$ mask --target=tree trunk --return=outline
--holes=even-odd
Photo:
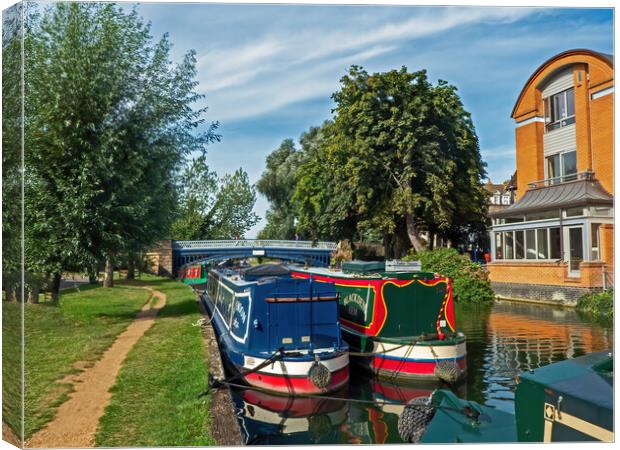
[[[104,274],[103,287],[106,288],[112,288],[114,284],[113,283],[113,268],[114,270],[113,260],[111,256],[107,256],[106,258],[105,265],[105,270]]]
[[[53,304],[58,304],[60,298],[60,294],[61,274],[59,273],[55,273],[52,275],[51,292],[51,300]]]
[[[435,232],[429,232],[429,250],[434,250],[435,244],[436,235]]]
[[[5,297],[4,299],[9,302],[10,302],[15,300],[14,293],[14,283],[7,281],[9,280],[4,280],[3,283],[3,288],[5,292]]]
[[[88,276],[89,284],[96,284],[98,281],[98,266],[94,265],[88,269]]]
[[[40,288],[38,284],[34,284],[29,291],[28,299],[28,303],[33,304],[38,304],[39,302],[39,296]]]
[[[406,221],[407,234],[411,243],[413,247],[416,252],[420,252],[424,250],[424,246],[420,240],[419,235],[417,228],[415,224],[415,220],[413,214],[407,213],[405,217]]]
[[[392,252],[391,241],[389,235],[385,234],[384,233],[383,239],[384,253],[384,257],[386,260],[391,259]]]
[[[126,279],[129,280],[134,280],[135,278],[135,259],[133,254],[130,254],[129,256],[127,270],[127,274]]]

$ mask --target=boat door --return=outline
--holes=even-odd
[[[269,309],[270,348],[275,349],[282,347],[286,349],[292,349],[302,347],[302,339],[309,342],[309,338],[300,334],[300,309],[304,309],[303,306],[308,306],[311,302],[308,302],[304,305],[299,302],[289,302],[288,301],[268,301]],[[307,342],[304,342],[305,346],[307,346]]]

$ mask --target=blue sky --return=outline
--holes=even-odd
[[[254,183],[263,171],[265,158],[285,138],[297,139],[303,131],[330,118],[333,105],[330,95],[339,88],[339,80],[351,64],[361,65],[371,73],[406,66],[411,70],[427,69],[431,81],[444,79],[456,86],[467,110],[471,112],[480,142],[481,153],[491,179],[496,183],[508,178],[515,169],[514,124],[509,115],[523,84],[535,69],[550,56],[571,48],[587,48],[607,53],[613,52],[613,13],[612,9],[463,7],[189,4],[144,3],[137,9],[151,24],[154,37],[168,31],[173,47],[173,57],[178,60],[189,48],[197,51],[199,91],[206,94],[207,120],[220,122],[221,142],[210,146],[208,154],[209,165],[221,175],[243,166]],[[255,210],[262,218],[269,204],[260,195]],[[247,234],[251,238],[264,226],[264,220]]]

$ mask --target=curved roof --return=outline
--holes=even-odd
[[[508,207],[491,214],[490,215],[494,217],[503,217],[531,212],[557,208],[590,205],[613,205],[613,197],[601,187],[598,181],[583,179],[544,187],[529,189],[518,202]]]
[[[613,69],[614,65],[613,60],[613,55],[598,52],[588,49],[572,49],[560,53],[548,59],[535,70],[524,85],[511,112],[511,117],[515,116],[519,104],[524,94],[529,86],[545,69],[558,60],[571,56],[581,55],[594,57],[606,63]]]

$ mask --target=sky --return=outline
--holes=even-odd
[[[264,170],[266,157],[286,138],[298,139],[301,133],[333,116],[331,94],[339,89],[339,80],[353,64],[362,66],[369,72],[385,71],[405,66],[411,71],[426,69],[432,82],[442,79],[456,86],[466,109],[470,112],[479,138],[481,154],[491,180],[498,183],[510,177],[516,167],[514,124],[510,114],[521,88],[535,69],[547,59],[567,49],[586,48],[606,53],[613,53],[613,10],[609,8],[538,8],[378,6],[278,5],[141,3],[137,10],[151,23],[153,36],[158,37],[167,32],[173,45],[172,57],[178,62],[189,49],[196,50],[198,91],[206,96],[198,106],[208,106],[206,121],[219,121],[222,140],[208,147],[208,163],[220,176],[241,167],[248,173],[251,182],[256,182]],[[263,218],[269,204],[259,193],[254,212]],[[263,219],[245,236],[251,238],[266,224]]]

